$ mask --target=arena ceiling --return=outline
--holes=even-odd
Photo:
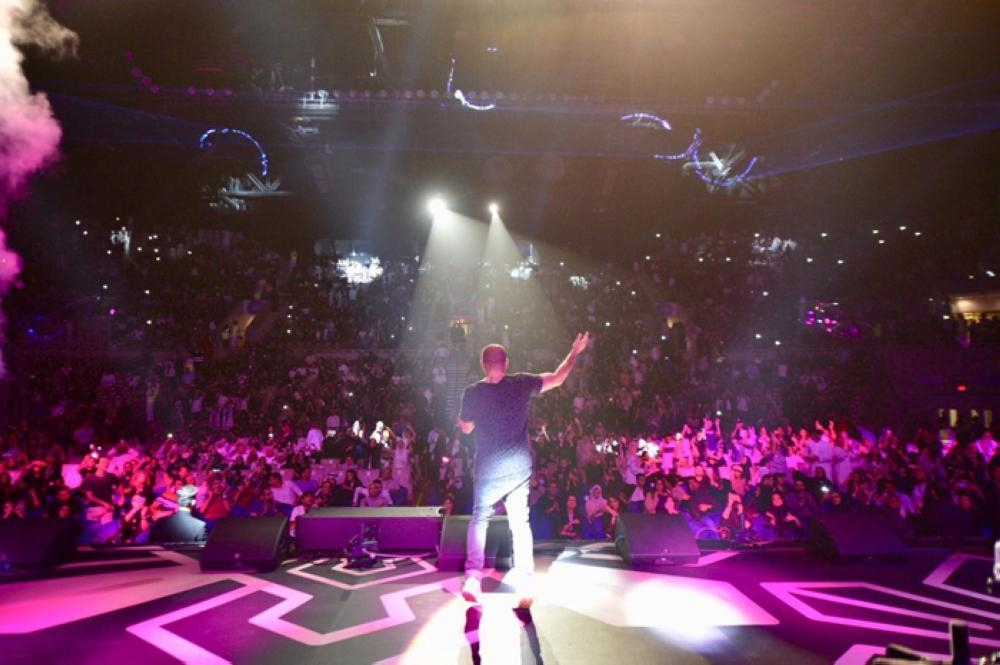
[[[542,235],[619,228],[622,218],[639,225],[675,218],[693,223],[814,217],[852,219],[891,214],[941,216],[962,206],[998,206],[1000,101],[1000,7],[994,3],[780,0],[506,2],[284,1],[103,0],[99,2],[53,2],[53,14],[80,35],[79,58],[59,63],[28,59],[32,85],[49,93],[65,131],[66,166],[58,177],[82,179],[82,191],[105,193],[138,212],[191,193],[226,168],[255,168],[258,149],[246,141],[198,143],[211,128],[238,128],[253,136],[293,197],[276,202],[312,219],[309,233],[373,236],[419,217],[424,196],[442,190],[458,209],[480,216],[487,200],[499,197],[513,228]],[[740,175],[755,156],[750,186],[708,187],[686,163],[696,135],[708,168]],[[634,113],[654,114],[658,120],[621,120]]]

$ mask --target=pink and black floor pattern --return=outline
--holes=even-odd
[[[539,663],[585,665],[592,663],[830,663],[860,665],[893,641],[933,655],[948,653],[947,621],[954,618],[968,621],[975,656],[1000,650],[1000,599],[985,594],[984,584],[992,563],[983,551],[917,550],[903,562],[820,562],[801,551],[716,552],[704,555],[697,564],[647,571],[629,570],[605,544],[540,552],[536,602],[531,611],[512,611],[513,596],[498,570],[487,578],[482,605],[471,606],[460,598],[461,577],[437,570],[431,557],[400,557],[372,570],[349,570],[340,559],[288,560],[273,574],[201,573],[195,555],[152,548],[105,552],[64,567],[47,579],[0,583],[0,660],[4,663],[296,663],[433,664],[446,663]]]

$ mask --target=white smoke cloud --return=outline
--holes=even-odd
[[[5,218],[11,200],[22,194],[30,176],[52,163],[58,155],[61,129],[44,94],[32,92],[22,69],[23,55],[20,48],[30,46],[59,57],[74,53],[78,40],[75,34],[53,20],[43,5],[35,0],[0,0],[0,222]],[[0,300],[15,281],[21,270],[21,260],[6,244],[6,236],[0,228]],[[3,340],[3,317],[0,313],[0,344]],[[3,358],[0,354],[0,376],[4,375]]]

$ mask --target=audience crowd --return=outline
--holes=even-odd
[[[814,516],[827,512],[877,510],[902,535],[936,537],[1000,536],[1000,458],[992,431],[976,420],[896,432],[879,417],[880,402],[857,387],[876,385],[863,340],[961,342],[960,330],[944,328],[940,300],[922,305],[919,326],[886,323],[894,313],[856,306],[851,323],[814,329],[803,325],[801,292],[807,247],[742,231],[704,232],[680,239],[658,234],[648,253],[625,264],[574,265],[554,259],[508,267],[419,262],[415,256],[385,261],[383,274],[368,285],[347,283],[330,257],[283,256],[238,233],[186,230],[138,237],[130,228],[108,227],[114,242],[78,237],[52,249],[58,255],[96,250],[86,280],[67,286],[28,275],[14,305],[15,341],[28,352],[11,359],[16,387],[0,444],[0,519],[62,519],[79,526],[82,543],[148,542],[159,521],[189,509],[210,527],[220,518],[285,514],[294,519],[320,506],[442,505],[446,512],[470,510],[472,441],[458,433],[453,417],[462,386],[476,378],[479,343],[498,340],[511,348],[513,370],[548,371],[572,332],[591,329],[595,341],[566,387],[535,402],[531,426],[536,460],[531,492],[532,526],[539,538],[600,539],[612,537],[621,511],[682,514],[697,535],[748,544],[805,537]],[[990,343],[996,323],[988,320],[974,328],[973,343]],[[37,315],[31,303],[53,303],[65,291],[76,300]]]

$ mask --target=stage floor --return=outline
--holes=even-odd
[[[290,560],[268,574],[201,573],[195,555],[155,548],[110,550],[91,554],[44,579],[0,583],[0,663],[200,663],[365,664],[538,663],[572,665],[619,663],[832,663],[859,665],[892,641],[943,657],[948,653],[947,620],[955,618],[969,622],[975,657],[1000,650],[1000,599],[984,593],[992,562],[985,551],[916,550],[902,562],[822,562],[801,550],[712,552],[695,564],[645,571],[629,570],[607,545],[601,543],[579,547],[543,545],[537,549],[538,595],[531,612],[512,611],[513,596],[497,571],[486,581],[483,605],[472,607],[459,597],[460,575],[436,571],[433,557],[400,557],[373,571],[345,570],[342,559]]]

